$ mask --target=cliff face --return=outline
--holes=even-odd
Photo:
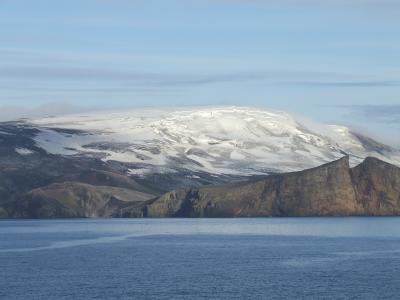
[[[62,160],[52,168],[34,168],[36,175],[31,171],[21,172],[20,168],[2,169],[3,179],[0,185],[0,194],[13,196],[0,198],[0,218],[106,217],[251,217],[274,216],[329,216],[370,215],[377,216],[400,215],[400,168],[374,158],[368,158],[358,166],[350,169],[348,158],[344,157],[336,161],[311,169],[298,172],[274,175],[239,183],[225,185],[205,186],[200,188],[172,191],[157,197],[152,194],[148,187],[143,186],[121,174],[109,171],[90,168],[84,165],[61,164]],[[50,169],[56,175],[48,174]],[[21,194],[13,193],[13,188]],[[26,187],[26,191],[20,187]]]
[[[177,191],[166,193],[148,206],[146,212],[148,217],[234,217],[287,216],[336,216],[359,215],[400,215],[400,168],[394,166],[373,158],[368,158],[357,167],[350,169],[348,158],[345,157],[331,163],[315,168],[299,172],[269,176],[261,180],[238,184]]]
[[[400,215],[400,168],[371,157],[369,157],[361,164],[351,169],[351,173],[358,205],[362,207],[362,213],[366,215]]]

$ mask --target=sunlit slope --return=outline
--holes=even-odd
[[[106,161],[118,161],[130,164],[130,174],[140,176],[155,173],[171,173],[183,171],[206,172],[211,174],[250,175],[301,170],[332,161],[348,154],[352,166],[358,163],[368,156],[373,156],[394,164],[400,165],[400,156],[399,151],[356,133],[345,127],[333,125],[306,125],[287,113],[242,107],[208,107],[206,108],[150,109],[89,113],[39,119],[31,121],[40,131],[35,138],[36,144],[50,153],[55,154],[98,157]]]

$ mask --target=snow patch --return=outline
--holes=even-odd
[[[15,148],[15,152],[16,152],[20,155],[24,156],[33,154],[35,152],[26,148]]]

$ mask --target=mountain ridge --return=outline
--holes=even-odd
[[[85,183],[67,181],[55,183],[30,191],[19,198],[0,205],[0,217],[23,218],[86,217],[148,217],[152,218],[167,217],[294,217],[317,216],[389,216],[400,215],[400,168],[375,158],[369,157],[356,167],[350,168],[349,158],[346,156],[335,161],[310,169],[282,174],[277,174],[235,183],[176,190],[157,196],[125,188],[108,186],[96,186]]]
[[[226,217],[315,216],[387,215],[400,215],[400,168],[374,158],[368,158],[361,164],[353,168],[349,167],[348,156],[335,161],[312,169],[284,174],[270,175],[263,179],[231,185],[203,187],[196,189],[173,191],[165,194],[147,208],[148,216],[155,217],[167,216],[172,217],[212,217],[217,216]],[[359,170],[367,168],[371,171],[366,174]],[[384,175],[389,170],[390,176]],[[380,170],[378,178],[375,173]],[[392,184],[381,184],[388,181]]]

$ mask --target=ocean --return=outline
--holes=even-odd
[[[395,299],[400,297],[400,218],[360,218],[254,218],[232,219],[79,219],[57,220],[0,220],[0,299]]]

